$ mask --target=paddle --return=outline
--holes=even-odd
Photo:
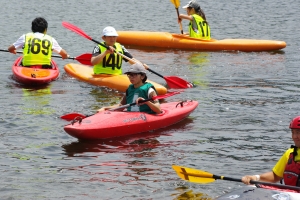
[[[174,78],[174,76],[170,76],[170,77],[163,76],[154,71],[149,68],[145,68],[149,71],[165,79],[170,88],[177,88],[175,89],[184,88],[192,88],[193,86],[193,84],[186,81],[178,77]],[[74,25],[70,23],[66,22],[62,22],[62,25],[66,28],[86,38],[87,39],[92,41],[106,48],[108,48],[109,47],[100,42],[93,39],[82,30]],[[134,60],[116,51],[114,52],[118,54],[118,55],[132,62],[136,62]]]
[[[180,5],[180,0],[170,0],[174,5],[177,12],[178,19],[179,21],[179,12],[178,8]],[[181,34],[183,34],[183,31],[182,24],[180,21],[179,25],[180,25]]]
[[[181,93],[177,91],[176,92],[172,92],[164,94],[165,95],[160,95],[147,99],[140,101],[139,102],[139,103],[143,103],[148,101],[162,99],[175,95]],[[77,117],[83,118],[82,119],[92,115],[85,115],[78,113],[70,113],[62,116],[61,115],[61,119],[68,120],[72,120]],[[107,111],[113,111],[126,108],[137,104],[135,103],[131,103],[129,104],[123,105],[116,108],[110,109]]]
[[[92,66],[91,61],[92,54],[90,53],[86,53],[84,54],[79,55],[81,56],[74,57],[70,57],[66,58],[69,59],[76,60],[82,64],[87,65],[88,65]],[[62,58],[62,57],[57,55],[53,55],[50,57]],[[0,51],[5,52],[9,52],[8,50],[0,49]],[[22,54],[23,54],[23,52],[17,52],[15,53]]]
[[[176,172],[178,176],[184,180],[196,183],[204,184],[213,182],[217,179],[225,180],[229,181],[242,182],[242,180],[240,179],[233,178],[215,175],[208,172],[195,169],[191,168],[182,167],[182,166],[173,165],[172,167]],[[262,185],[273,186],[278,188],[295,190],[300,191],[300,187],[284,185],[266,182],[254,181],[250,181],[251,184],[258,184]]]

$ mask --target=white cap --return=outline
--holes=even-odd
[[[106,27],[103,29],[103,31],[102,35],[105,36],[118,36],[118,34],[115,29],[116,28],[114,28],[110,26]]]

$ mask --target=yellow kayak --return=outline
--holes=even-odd
[[[119,36],[117,38],[118,42],[124,45],[129,45],[130,47],[139,46],[152,47],[156,47],[172,49],[194,50],[211,51],[220,51],[224,50],[231,51],[236,51],[253,52],[279,50],[286,47],[286,43],[283,41],[269,40],[247,39],[228,39],[218,40],[214,39],[208,40],[203,40],[195,38],[192,38],[186,35],[178,34],[174,34],[166,32],[158,32],[136,31],[118,31]]]
[[[104,74],[98,75],[94,75],[92,67],[85,65],[78,64],[72,63],[67,64],[63,67],[67,74],[81,81],[86,82],[93,85],[106,87],[117,90],[123,92],[125,92],[129,85],[131,84],[127,76],[128,75],[108,75]],[[167,93],[167,88],[163,86],[148,79],[147,82],[152,83],[160,96]]]

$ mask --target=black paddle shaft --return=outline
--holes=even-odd
[[[127,104],[122,106],[116,107],[118,108],[109,109],[109,111],[112,111],[121,109],[129,107],[136,105],[135,101],[134,103]],[[150,99],[140,100],[139,103],[143,103],[149,101],[153,100],[152,99],[151,97]]]
[[[275,187],[284,189],[288,189],[300,191],[300,187],[285,185],[278,184],[266,182],[254,181],[251,180],[250,183],[253,184],[266,185]],[[216,175],[212,175],[214,176],[211,178],[218,179],[232,181],[238,182],[242,182],[242,180],[240,179],[233,178],[220,176]]]
[[[106,48],[107,49],[109,49],[109,47],[102,43],[96,40],[92,39],[90,40]],[[120,53],[115,50],[115,54],[116,53],[120,55],[124,58],[128,60],[129,60],[131,59],[126,56]]]
[[[55,55],[51,55],[51,57],[62,58],[61,56]],[[10,52],[8,50],[0,49],[0,51],[5,52]],[[23,54],[23,52],[18,51],[15,53],[22,54]],[[67,59],[71,59],[75,60],[75,57],[70,57]]]

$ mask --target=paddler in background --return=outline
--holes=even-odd
[[[47,34],[48,23],[45,19],[41,17],[36,17],[32,22],[31,28],[32,32],[24,34],[14,43],[7,48],[10,53],[17,54],[16,49],[23,48],[23,56],[22,65],[28,67],[35,65],[41,65],[45,69],[52,68],[51,64],[51,60],[52,52],[53,51],[61,55],[62,59],[65,59],[69,57],[66,51],[59,46],[58,42],[54,38]]]
[[[182,19],[185,19],[190,20],[189,27],[189,34],[185,33],[191,37],[206,40],[210,40],[211,38],[210,28],[208,23],[206,20],[205,14],[204,13],[200,6],[200,4],[194,0],[192,0],[186,5],[182,7],[187,10],[187,15],[183,14],[180,14],[178,18],[178,23],[181,23]]]
[[[144,67],[141,63],[137,62],[136,63],[130,66],[129,70],[126,73],[131,83],[126,91],[126,93],[123,97],[120,103],[116,105],[105,107],[103,107],[97,111],[100,112],[110,109],[116,108],[120,106],[132,103],[137,103],[137,105],[133,106],[127,108],[127,111],[132,111],[145,112],[150,114],[161,113],[161,111],[160,104],[158,100],[150,101],[148,101],[144,103],[138,103],[139,101],[152,98],[158,95],[154,87],[151,83],[146,82],[147,78],[146,73],[146,71]]]
[[[274,183],[279,181],[283,179],[285,185],[296,186],[300,187],[300,148],[300,116],[296,116],[291,122],[289,127],[291,130],[294,143],[282,156],[273,168],[272,171],[264,173],[260,175],[247,175],[242,178],[242,181],[246,184],[250,184],[250,180],[257,181],[261,180],[261,181]]]
[[[103,44],[109,47],[108,49],[107,49],[99,44],[99,45],[95,46],[92,55],[91,62],[94,67],[93,68],[94,74],[100,74],[121,75],[122,73],[122,60],[123,58],[125,62],[128,62],[128,60],[122,57],[113,51],[116,51],[135,61],[139,62],[139,61],[133,58],[133,57],[127,50],[124,46],[119,43],[116,42],[118,35],[118,34],[114,27],[108,26],[103,29],[102,35],[103,43]],[[129,60],[130,65],[136,63],[130,60]]]

